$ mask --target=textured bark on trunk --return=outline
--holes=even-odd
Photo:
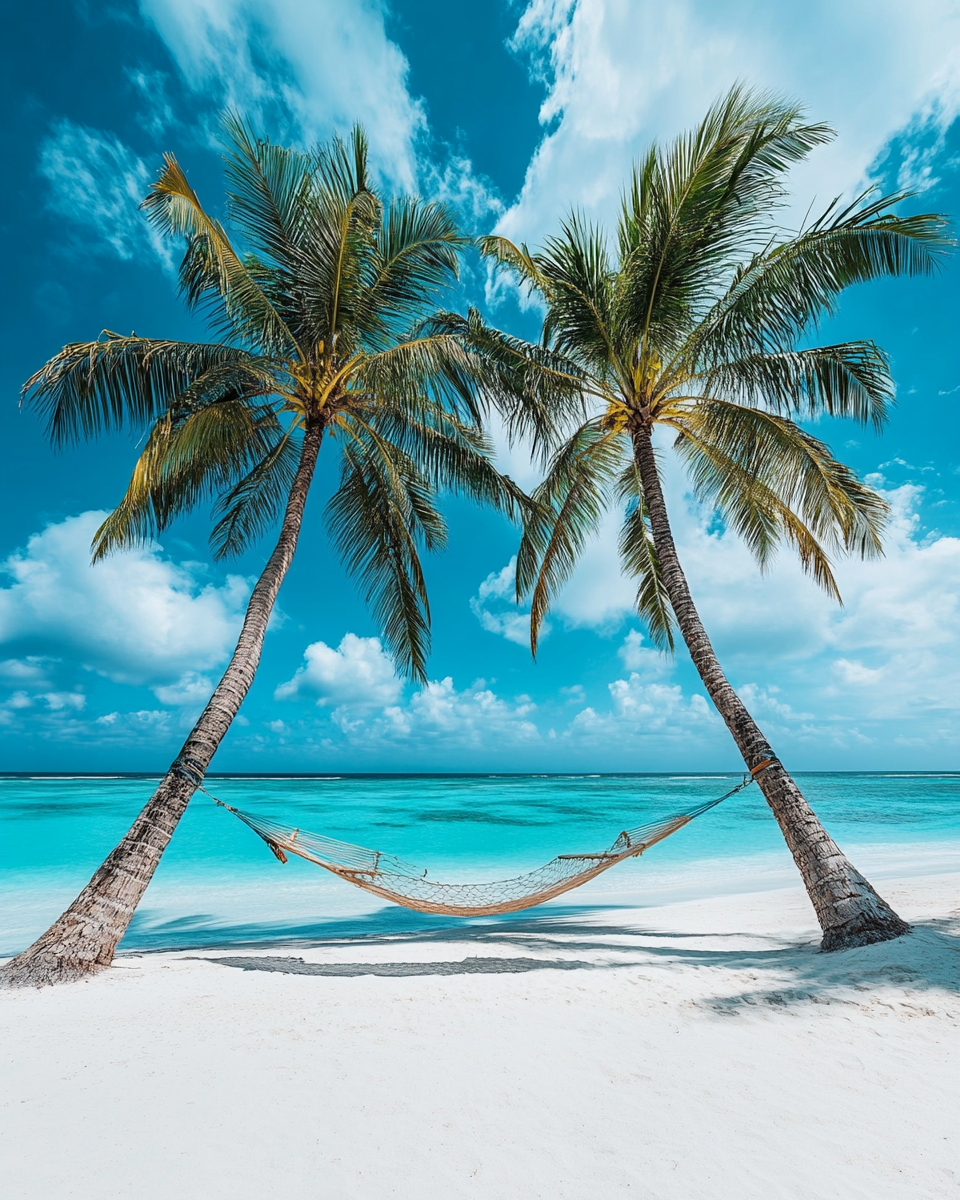
[[[675,548],[649,429],[640,429],[633,433],[634,450],[664,584],[680,630],[704,686],[736,742],[748,769],[755,774],[759,785],[779,825],[800,872],[823,931],[822,950],[838,950],[896,938],[907,932],[910,928],[877,893],[831,839],[797,785],[774,754],[766,738],[726,678],[695,607]],[[768,759],[769,765],[757,770]]]
[[[317,424],[307,427],[296,474],[288,498],[278,542],[252,592],[235,652],[208,704],[183,745],[180,754],[121,842],[114,848],[73,903],[37,941],[0,970],[0,987],[39,986],[77,979],[110,965],[115,951],[189,801],[248,692],[258,666],[267,625],[282,581],[294,556],[306,502],[323,435],[323,426]]]

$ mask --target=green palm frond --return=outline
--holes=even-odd
[[[429,548],[438,548],[445,539],[445,526],[433,503],[432,489],[411,461],[387,443],[358,431],[342,449],[341,485],[326,507],[329,528],[346,569],[359,580],[365,598],[381,628],[399,666],[415,679],[426,682],[426,662],[429,649],[429,602],[417,545],[420,540]]]
[[[883,499],[830,454],[829,448],[784,417],[714,399],[701,399],[685,416],[672,422],[678,431],[677,449],[687,464],[698,496],[716,507],[727,522],[738,531],[764,567],[782,539],[794,544],[803,567],[828,591],[840,598],[831,569],[830,553],[840,550],[870,557],[882,553],[881,535],[890,509]]]
[[[663,150],[654,147],[635,173],[624,201],[619,231],[620,267],[618,286],[618,315],[621,324],[631,329],[643,351],[652,342],[661,354],[682,342],[691,322],[717,290],[718,278],[741,258],[745,248],[766,242],[771,232],[771,212],[783,195],[782,171],[832,135],[825,125],[803,125],[801,109],[778,99],[736,87],[713,106],[699,127]]]
[[[950,244],[943,218],[933,213],[901,217],[891,211],[906,195],[885,196],[865,205],[869,192],[842,211],[835,204],[795,238],[766,248],[733,272],[728,287],[683,347],[683,357],[697,370],[730,358],[791,348],[807,328],[835,312],[839,295],[849,286],[891,275],[927,275],[936,270]]]
[[[239,112],[224,113],[222,124],[225,164],[227,211],[230,221],[254,253],[282,275],[289,285],[295,283],[303,234],[302,221],[304,205],[308,204],[316,168],[314,156],[275,145],[257,136]]]
[[[549,299],[551,291],[549,278],[541,272],[536,260],[525,244],[517,245],[505,237],[494,235],[488,235],[478,239],[477,245],[482,255],[492,260],[496,267],[508,267],[532,293],[537,293]]]
[[[172,155],[165,155],[165,168],[141,205],[149,220],[163,237],[186,238],[187,246],[180,273],[182,293],[190,307],[206,308],[207,314],[223,332],[233,333],[243,342],[269,355],[294,354],[303,358],[302,351],[290,330],[233,246],[221,223],[205,212],[183,169]]]
[[[236,485],[219,496],[213,512],[220,517],[209,536],[215,557],[219,559],[240,554],[278,521],[284,509],[296,473],[300,452],[299,442],[288,429],[283,435]]]
[[[460,232],[452,215],[445,206],[411,198],[396,200],[388,206],[377,242],[371,277],[358,304],[357,321],[367,335],[381,343],[384,337],[409,325],[412,315],[422,312],[425,304],[434,302],[439,294],[453,285],[459,276],[459,255],[469,242]]]
[[[598,390],[576,362],[550,348],[534,345],[486,324],[478,311],[471,308],[466,317],[453,313],[437,313],[420,327],[423,334],[447,334],[459,348],[450,354],[440,372],[447,399],[462,406],[474,420],[479,420],[485,408],[492,408],[503,418],[510,443],[526,439],[534,455],[545,463],[571,421],[587,415],[585,392]]]
[[[476,501],[514,519],[528,510],[532,502],[513,480],[497,471],[493,464],[493,448],[480,427],[463,422],[458,416],[434,402],[427,402],[418,410],[408,405],[378,404],[372,412],[370,421],[377,433],[416,463],[435,491],[446,491]]]
[[[870,424],[879,431],[885,425],[894,394],[886,356],[872,341],[852,341],[835,345],[756,354],[720,363],[704,372],[696,381],[708,395],[722,395],[738,403],[767,408],[776,413],[803,418],[815,418],[821,415],[850,419],[862,425]]]
[[[621,363],[612,328],[614,275],[603,235],[575,213],[562,225],[560,237],[548,239],[542,252],[536,256],[537,268],[549,281],[551,300],[544,322],[544,338],[560,353],[582,363],[597,379],[604,380],[611,371],[623,379],[625,364]]]
[[[178,420],[169,415],[156,422],[132,474],[125,497],[96,533],[93,546],[94,562],[115,550],[146,544],[168,527],[173,520],[228,488],[249,471],[253,463],[268,456],[283,434],[273,410],[239,401],[222,401],[206,406]]]
[[[21,402],[38,410],[46,423],[47,433],[54,445],[61,446],[126,427],[139,430],[175,408],[202,403],[208,383],[215,399],[226,393],[266,395],[279,389],[282,371],[278,363],[228,345],[163,341],[107,332],[95,342],[68,344],[24,384]]]
[[[624,448],[620,434],[605,429],[600,418],[584,423],[558,450],[543,481],[532,496],[536,506],[527,517],[517,558],[516,579],[518,600],[531,593],[531,650],[536,655],[539,631],[552,599],[568,579],[587,540],[597,529],[606,507],[609,485],[616,472],[623,465]]]

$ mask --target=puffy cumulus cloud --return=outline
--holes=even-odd
[[[960,539],[923,531],[917,513],[923,489],[913,483],[885,490],[883,477],[872,477],[893,507],[882,559],[843,559],[835,567],[844,605],[838,605],[803,574],[786,548],[763,576],[745,545],[692,502],[676,459],[663,457],[666,490],[679,552],[706,628],[734,684],[757,703],[766,729],[803,740],[822,738],[849,745],[869,736],[879,743],[905,736],[955,743],[960,740],[952,720],[960,706]],[[633,614],[632,590],[616,589],[620,570],[614,523],[591,544],[591,558],[580,565],[554,609],[568,621],[605,631]],[[625,667],[651,678],[670,669],[669,662],[630,633],[619,652]]]
[[[79,712],[86,706],[87,696],[81,691],[44,691],[17,689],[0,703],[0,711],[5,712],[6,718],[5,723],[10,723],[12,714],[38,709],[47,713],[72,712]]]
[[[730,534],[710,535],[702,528],[685,530],[682,547],[704,619],[718,648],[742,678],[768,683],[775,669],[778,680],[804,708],[859,721],[922,721],[928,715],[960,710],[960,538],[921,534],[916,507],[921,490],[912,484],[885,492],[894,509],[885,540],[886,556],[876,560],[843,560],[836,568],[844,605],[838,606],[812,585],[786,553],[765,579],[758,579],[745,549]]]
[[[568,626],[608,629],[617,627],[625,615],[635,609],[636,584],[623,575],[616,549],[621,517],[611,509],[604,517],[596,536],[589,539],[570,580],[557,597],[553,609]]]
[[[155,547],[117,554],[94,566],[90,564],[89,543],[106,513],[88,512],[51,525],[30,539],[25,550],[10,556],[2,567],[13,583],[0,589],[0,641],[59,651],[75,662],[117,682],[167,687],[179,680],[180,695],[199,687],[199,676],[187,673],[207,670],[225,661],[239,630],[249,585],[243,578],[232,576],[221,586],[204,582],[200,567],[167,561]],[[39,667],[44,660],[36,657],[19,660]]]
[[[631,630],[626,636],[623,643],[617,653],[627,670],[638,671],[648,676],[662,675],[670,669],[671,661],[668,655],[646,645],[643,635],[638,630]]]
[[[518,611],[515,601],[515,582],[516,556],[500,571],[491,572],[479,586],[477,593],[470,601],[471,610],[486,631],[502,636],[507,640],[526,647],[530,641],[530,613]],[[545,624],[541,630],[541,638],[549,632],[549,626]]]
[[[591,705],[580,711],[571,722],[563,737],[573,742],[604,746],[622,753],[625,738],[634,744],[636,739],[651,739],[661,749],[663,745],[697,741],[702,753],[704,741],[719,744],[723,723],[701,693],[685,694],[681,685],[651,681],[639,672],[632,672],[628,678],[615,680],[608,685],[612,708],[599,711]]]
[[[550,611],[569,628],[616,629],[634,606],[636,586],[623,575],[616,549],[618,522],[616,516],[611,514],[603,522],[596,536],[588,540],[570,579],[555,598]],[[470,599],[470,607],[484,629],[519,645],[528,646],[530,634],[530,612],[517,607],[515,599],[516,556],[500,570],[491,572],[479,586],[476,595]],[[540,635],[541,641],[549,635],[552,623],[544,620]]]
[[[414,143],[426,125],[422,105],[407,92],[407,59],[386,34],[384,5],[375,0],[356,0],[351,5],[325,0],[195,0],[140,0],[141,11],[163,38],[188,84],[196,91],[214,93],[217,104],[233,105],[258,118],[287,114],[294,127],[288,132],[310,139],[346,129],[358,120],[368,131],[378,162],[395,185],[412,190],[417,176]]]
[[[605,220],[612,215],[629,163],[652,139],[667,139],[699,120],[710,103],[737,80],[799,98],[813,117],[839,126],[838,141],[815,152],[793,178],[801,216],[813,195],[825,202],[861,183],[892,136],[901,130],[924,146],[920,161],[902,157],[910,182],[923,182],[931,147],[957,113],[960,102],[960,11],[952,0],[922,0],[907,6],[896,0],[815,0],[803,6],[735,0],[719,6],[706,0],[675,0],[667,5],[650,0],[531,0],[520,19],[512,44],[548,87],[540,118],[548,131],[529,166],[521,197],[499,223],[503,233],[535,242],[553,230],[564,208],[572,203]]]
[[[540,732],[531,717],[536,707],[526,694],[507,699],[499,695],[482,679],[461,690],[455,687],[452,677],[432,681],[405,697],[403,684],[396,676],[393,663],[378,638],[364,638],[348,632],[335,649],[320,641],[306,647],[305,662],[292,679],[275,690],[277,700],[318,696],[316,705],[333,710],[317,724],[292,718],[267,722],[267,728],[299,746],[319,745],[328,750],[335,747],[361,749],[365,758],[424,756],[424,761],[434,761],[437,752],[476,750],[495,751],[540,740]]]
[[[111,133],[88,128],[65,119],[55,122],[50,135],[41,143],[39,169],[50,185],[49,207],[75,224],[86,226],[95,235],[75,242],[76,248],[111,253],[125,261],[154,255],[167,269],[173,265],[169,250],[148,224],[139,207],[155,171],[128,146]]]
[[[540,734],[536,724],[528,718],[536,708],[528,695],[521,695],[511,700],[501,698],[482,679],[460,692],[455,687],[451,676],[438,681],[432,681],[412,696],[407,706],[387,708],[377,723],[377,734],[392,741],[411,742],[427,750],[438,745],[451,748],[492,749],[539,741]]]
[[[321,641],[309,645],[304,652],[305,664],[298,669],[293,678],[276,689],[274,698],[287,699],[306,693],[320,694],[316,702],[320,706],[347,707],[352,710],[384,707],[394,703],[400,695],[403,685],[396,675],[393,662],[377,637],[364,638],[347,632],[336,649]]]

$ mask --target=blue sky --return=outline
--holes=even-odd
[[[540,0],[457,5],[431,0],[116,0],[51,0],[41,15],[24,5],[4,7],[5,256],[0,475],[0,761],[11,770],[157,770],[171,758],[226,661],[246,596],[270,543],[225,566],[211,564],[204,513],[174,527],[156,547],[88,566],[88,541],[101,513],[117,503],[136,453],[124,436],[53,455],[34,417],[16,409],[21,382],[66,341],[94,338],[102,328],[182,339],[203,335],[176,299],[173,248],[153,242],[136,208],[166,149],[175,151],[208,203],[220,202],[219,164],[211,139],[219,108],[239,104],[272,138],[305,141],[365,123],[384,186],[446,198],[476,233],[496,228],[536,244],[571,204],[607,221],[632,158],[653,138],[672,137],[736,79],[789,92],[840,135],[795,173],[792,217],[870,182],[919,189],[913,206],[960,214],[960,10],[952,0],[852,0],[771,6],[745,0]],[[321,521],[326,486],[322,473],[256,684],[214,766],[222,770],[705,770],[736,767],[737,756],[683,653],[668,661],[647,647],[616,565],[614,524],[603,532],[558,604],[536,666],[524,646],[524,617],[510,602],[506,580],[517,533],[499,519],[450,503],[451,548],[428,565],[435,624],[429,687],[397,681],[370,619],[331,551]],[[705,620],[729,672],[786,761],[797,769],[956,768],[960,698],[960,393],[958,261],[933,280],[885,283],[850,294],[824,337],[873,336],[892,356],[899,405],[884,437],[829,423],[816,430],[889,497],[895,509],[883,562],[840,564],[843,609],[830,602],[785,557],[762,579],[742,547],[694,505],[668,456],[666,476],[682,553]],[[537,321],[506,292],[488,293],[478,261],[468,263],[461,302],[477,301],[499,325],[534,335]],[[521,450],[503,451],[504,462],[523,483],[536,480]]]

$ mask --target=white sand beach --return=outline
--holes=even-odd
[[[62,1197],[209,1200],[517,1198],[687,1200],[758,1197],[768,1200],[913,1200],[956,1196],[960,1190],[960,913],[957,874],[886,881],[882,890],[917,927],[903,940],[832,955],[818,954],[812,912],[799,888],[567,919],[543,907],[516,925],[305,946],[121,956],[109,973],[70,987],[0,994],[3,1051],[2,1154],[5,1200],[58,1200]]]

